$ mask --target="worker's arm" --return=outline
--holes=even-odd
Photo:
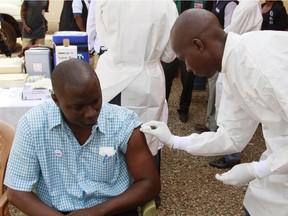
[[[74,19],[75,19],[77,25],[81,31],[86,32],[86,20],[83,20],[82,15],[83,9],[83,5],[81,1],[82,0],[73,0],[72,5],[72,11],[74,15]]]
[[[82,14],[74,14],[74,18],[78,26],[81,31],[86,32],[86,28],[85,23],[81,15]]]

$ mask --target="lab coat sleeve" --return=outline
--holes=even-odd
[[[240,152],[244,149],[251,139],[259,123],[255,120],[246,112],[242,109],[237,101],[237,98],[230,92],[228,86],[227,88],[224,81],[223,94],[221,100],[219,110],[219,115],[217,121],[219,127],[216,132],[206,132],[199,134],[194,133],[189,136],[181,138],[176,136],[174,140],[173,148],[176,149],[183,150],[194,155],[211,156],[235,153]]]
[[[273,173],[282,174],[288,174],[288,131],[287,127],[288,123],[288,101],[287,72],[287,66],[277,70],[277,73],[268,73],[265,77],[261,79],[262,86],[261,90],[263,99],[263,101],[267,101],[267,105],[274,113],[278,114],[277,117],[271,118],[269,122],[262,126],[263,130],[263,134],[267,145],[271,147],[266,150],[270,152],[265,158],[270,169]],[[268,123],[270,124],[268,128]]]
[[[87,18],[86,31],[88,35],[88,47],[89,51],[93,50],[94,46],[94,42],[96,37],[96,27],[95,12],[96,0],[92,0],[90,3],[88,14]]]
[[[268,156],[267,160],[266,158],[267,164],[271,172],[279,174],[287,174],[288,172],[288,161],[287,157],[288,153],[288,145],[280,149]]]
[[[261,28],[263,17],[262,18],[261,8],[259,0],[248,0],[250,1],[244,0],[240,0],[239,3],[235,9],[232,16],[230,25],[229,25],[223,30],[228,33],[229,31],[239,34],[243,34],[243,33],[251,31],[260,30]]]
[[[164,63],[169,63],[173,61],[174,60],[176,56],[173,50],[172,49],[171,44],[171,40],[169,39],[162,55],[161,56],[161,61],[166,62]],[[167,15],[168,16],[170,16],[166,18],[169,20],[169,22],[166,22],[168,23],[166,24],[171,26],[171,28],[178,16],[178,12],[175,4],[173,2],[173,10],[167,10],[169,11],[173,11],[173,14],[172,12]]]
[[[101,42],[101,46],[102,45],[107,47],[107,44],[105,38],[105,34],[106,28],[104,23],[102,14],[103,12],[102,8],[104,3],[101,1],[97,1],[95,9],[95,18],[96,28],[97,36]]]

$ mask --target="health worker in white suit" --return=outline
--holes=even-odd
[[[260,0],[239,0],[239,3],[235,9],[232,16],[230,25],[229,25],[223,30],[226,32],[233,32],[238,34],[242,34],[247,32],[261,30],[262,23],[263,19],[262,13],[261,4]],[[224,73],[219,73],[216,83],[215,111],[215,118],[217,122],[217,119],[223,87],[223,79],[225,75]],[[226,164],[232,163],[236,161],[240,161],[240,153],[236,153],[230,154],[224,156],[216,160],[211,163],[228,163]]]
[[[224,29],[225,32],[233,32],[239,34],[241,34],[252,31],[256,31],[261,30],[261,27],[263,19],[261,7],[261,1],[259,0],[238,0],[239,3],[235,9],[232,16],[230,25],[229,25],[225,28]],[[217,118],[218,112],[220,104],[220,102],[222,94],[223,86],[222,82],[225,75],[224,73],[219,73],[216,84],[216,100],[215,104],[216,108],[216,120]]]
[[[175,56],[170,43],[170,31],[178,15],[175,3],[171,0],[151,1],[127,1],[97,0],[96,9],[96,30],[101,42],[109,50],[99,57],[96,72],[100,80],[103,96],[103,100],[107,102],[117,101],[116,104],[126,107],[137,113],[142,121],[156,120],[167,121],[168,115],[167,101],[165,104],[165,76],[160,61],[161,60],[168,63],[174,60]],[[154,137],[147,135],[147,142],[153,155],[157,154],[159,141]]]
[[[216,132],[207,132],[200,134],[194,133],[188,136],[182,137],[172,135],[169,129],[165,123],[156,121],[147,123],[142,126],[142,131],[157,136],[163,142],[173,149],[183,150],[194,155],[211,156],[241,152],[249,142],[258,126],[261,122],[266,149],[261,156],[260,160],[249,163],[243,163],[235,166],[229,171],[222,174],[216,174],[216,178],[226,184],[235,185],[244,185],[249,183],[244,200],[244,206],[248,211],[247,215],[258,216],[269,216],[274,215],[283,216],[288,214],[288,87],[288,42],[288,32],[270,31],[254,31],[240,35],[231,32],[227,33],[223,31],[216,17],[211,13],[204,10],[191,9],[181,14],[174,24],[171,33],[172,46],[178,58],[185,60],[188,71],[194,71],[197,75],[211,77],[217,70],[225,74],[223,81],[223,92],[220,104],[217,123],[219,127]],[[186,29],[187,24],[192,28]]]

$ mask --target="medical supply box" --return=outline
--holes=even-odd
[[[0,58],[0,74],[14,74],[23,73],[23,60],[17,57],[15,58]]]
[[[38,76],[43,75],[47,78],[51,78],[52,68],[51,52],[49,48],[43,47],[34,47],[36,48],[31,48],[25,51],[25,63],[26,73],[30,75],[31,76]]]
[[[69,45],[74,46],[74,45],[77,46],[77,58],[80,59],[81,59],[89,63],[88,41],[88,36],[86,32],[76,31],[57,31],[59,32],[55,32],[52,36],[52,38],[54,45],[54,49],[55,47],[56,46],[62,46],[64,45],[63,41],[64,39],[69,40]],[[56,55],[54,52],[54,66],[58,65],[57,64]],[[56,49],[53,50],[55,50],[56,53]]]
[[[23,87],[27,79],[28,75],[28,74],[21,73],[17,74],[16,73],[14,74],[0,74],[0,88],[20,87]]]
[[[51,92],[46,88],[33,88],[33,86],[26,83],[24,86],[22,93],[22,100],[42,100],[51,98]]]

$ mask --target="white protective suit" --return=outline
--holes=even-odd
[[[175,56],[170,44],[170,31],[178,15],[175,3],[171,0],[151,1],[135,1],[123,0],[119,1],[105,0],[97,0],[96,9],[96,28],[100,41],[107,47],[108,51],[100,56],[96,70],[98,76],[101,84],[102,92],[104,101],[108,102],[121,92],[121,105],[135,111],[143,122],[151,120],[158,120],[167,121],[168,115],[167,101],[165,104],[165,76],[160,61],[161,60],[168,63],[174,60]],[[154,137],[147,135],[146,138],[153,156],[157,153],[159,141]],[[165,116],[162,112],[166,109]]]
[[[261,2],[258,0],[238,0],[239,3],[235,9],[232,16],[230,25],[227,26],[224,30],[226,33],[231,32],[237,33],[238,34],[242,34],[247,32],[260,30],[262,24],[263,18],[261,10]],[[218,112],[221,98],[223,87],[223,83],[222,85],[224,75],[223,73],[219,73],[216,84],[216,93],[215,106],[216,110],[215,117],[217,121]]]
[[[223,92],[220,104],[218,118],[218,123],[219,127],[217,132],[208,132],[200,134],[192,134],[187,137],[175,137],[173,148],[183,150],[195,155],[204,155],[208,156],[228,154],[242,151],[249,142],[253,135],[259,123],[262,123],[263,133],[267,149],[262,155],[260,160],[266,160],[269,169],[273,173],[261,179],[256,179],[250,182],[244,199],[244,205],[252,216],[269,216],[274,215],[281,216],[288,215],[288,84],[288,32],[272,31],[254,31],[241,36],[234,33],[228,33],[222,61],[222,71],[225,75],[223,82]]]

